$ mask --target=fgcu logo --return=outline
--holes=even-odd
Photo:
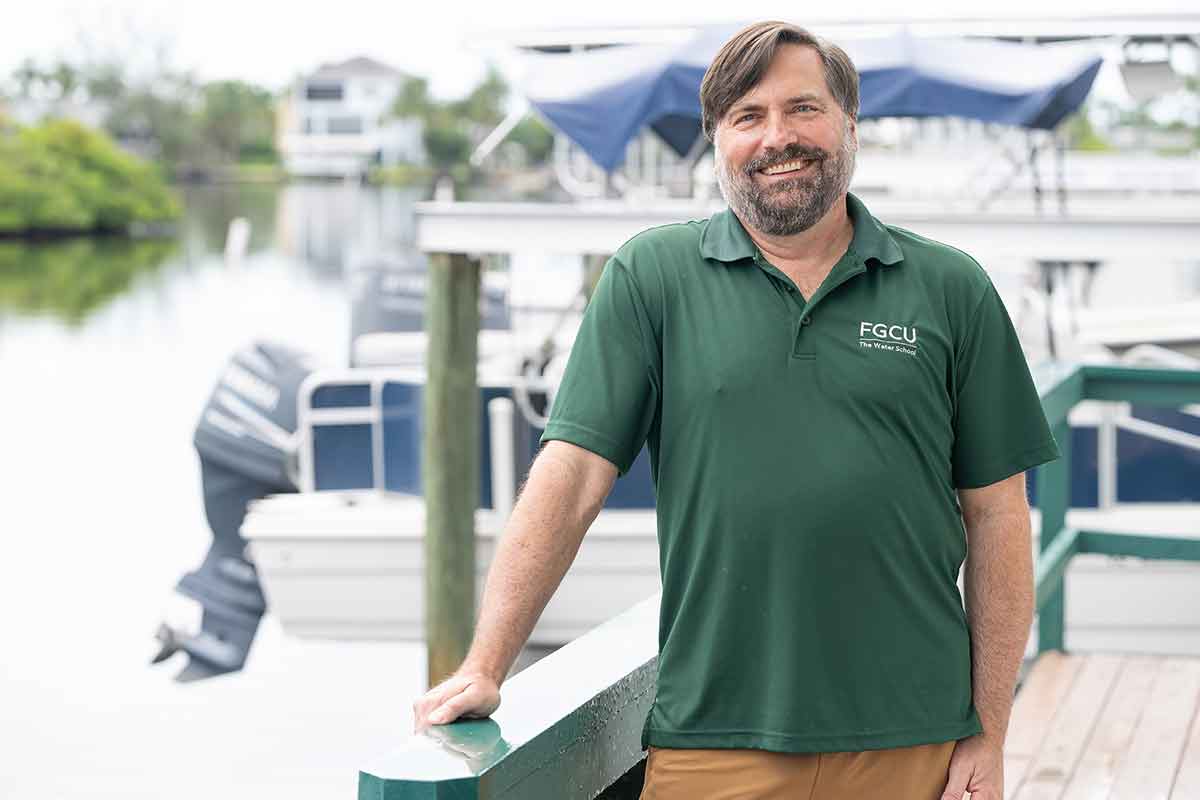
[[[918,331],[916,327],[886,323],[861,321],[859,332],[859,343],[861,348],[905,353],[909,355],[916,355],[918,344]]]

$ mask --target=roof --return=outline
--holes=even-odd
[[[365,56],[358,56],[339,63],[322,64],[309,78],[339,78],[373,76],[397,78],[404,77],[405,73],[381,62]]]

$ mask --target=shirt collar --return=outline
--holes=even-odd
[[[892,265],[903,261],[903,254],[899,246],[880,222],[870,214],[865,205],[855,195],[847,193],[847,210],[854,229],[850,250],[865,263],[873,259],[884,265]],[[711,216],[701,237],[699,246],[701,257],[726,262],[734,262],[744,259],[752,259],[757,252],[757,248],[736,216],[727,208]]]

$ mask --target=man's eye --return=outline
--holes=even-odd
[[[794,107],[794,110],[806,112],[811,111],[817,110],[816,107],[810,104],[799,104]]]
[[[735,124],[740,124],[743,122],[753,119],[756,115],[753,113],[747,113],[738,116],[735,120]]]

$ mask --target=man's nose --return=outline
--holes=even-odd
[[[771,113],[767,115],[761,144],[764,149],[782,150],[795,141],[795,134],[785,114]]]

